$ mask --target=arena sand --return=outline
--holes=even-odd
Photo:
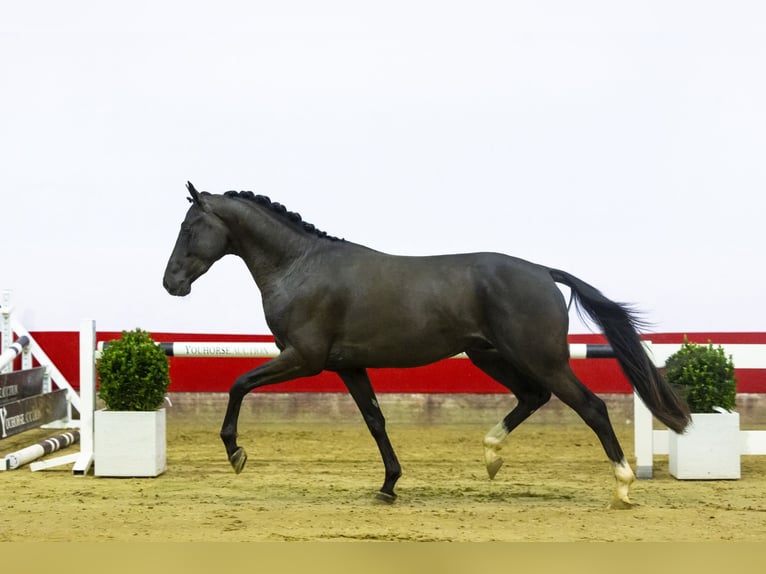
[[[281,410],[258,396],[241,415],[240,442],[249,452],[249,462],[241,475],[232,473],[217,434],[222,410],[190,404],[168,409],[168,472],[154,479],[122,479],[72,476],[70,467],[32,473],[27,468],[0,473],[0,541],[389,541],[400,542],[481,541],[766,541],[766,456],[742,457],[742,479],[734,481],[678,481],[668,474],[666,457],[655,456],[655,478],[635,482],[631,496],[636,506],[624,512],[606,509],[614,484],[609,464],[594,434],[577,419],[552,407],[545,416],[529,420],[511,435],[502,451],[507,462],[493,481],[488,480],[482,461],[481,439],[497,417],[476,416],[434,419],[432,411],[453,407],[441,405],[390,416],[388,430],[404,471],[397,488],[399,498],[392,506],[373,502],[384,476],[377,449],[357,413],[346,404],[323,410],[281,402]],[[633,462],[631,421],[619,408],[612,418],[629,460]],[[2,455],[52,433],[40,430],[1,441]],[[493,415],[508,410],[501,404]],[[297,410],[302,416],[285,416]]]

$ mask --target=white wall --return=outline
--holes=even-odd
[[[81,317],[94,317],[103,329],[143,328],[158,331],[266,333],[257,291],[240,262],[223,260],[198,282],[188,299],[171,298],[161,286],[162,273],[186,207],[185,180],[207,190],[250,189],[273,197],[328,232],[388,252],[416,254],[482,250],[501,251],[567,270],[598,286],[611,298],[637,303],[659,331],[764,330],[763,195],[766,184],[766,34],[766,5],[760,2],[647,1],[642,3],[542,1],[512,2],[246,2],[205,2],[14,2],[4,8],[0,31],[0,178],[3,244],[0,289],[13,289],[20,319],[32,330],[76,330]],[[575,318],[572,331],[587,330]]]

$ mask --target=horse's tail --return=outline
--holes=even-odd
[[[633,387],[655,417],[674,431],[681,433],[690,422],[689,408],[664,379],[652,362],[641,343],[638,332],[641,322],[628,306],[609,300],[597,289],[570,274],[560,270],[550,269],[550,273],[554,281],[569,286],[579,313],[583,311],[600,327],[611,346],[618,363]]]

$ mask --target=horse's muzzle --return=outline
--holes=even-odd
[[[163,280],[163,285],[166,290],[170,295],[182,297],[188,295],[191,291],[191,283],[186,281],[177,281],[169,280],[167,276]]]

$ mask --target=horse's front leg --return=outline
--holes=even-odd
[[[385,471],[385,478],[384,483],[376,497],[379,500],[390,504],[394,502],[396,498],[394,487],[401,475],[401,468],[385,429],[385,420],[379,406],[374,392],[365,369],[337,371],[361,412],[371,434],[376,442],[383,460]]]
[[[245,396],[254,389],[267,385],[284,382],[296,378],[316,374],[319,370],[309,368],[297,352],[289,348],[281,352],[279,356],[264,364],[238,377],[230,388],[227,408],[220,435],[226,449],[228,459],[237,474],[242,471],[247,460],[247,455],[245,450],[237,444],[237,433],[238,419],[242,402]]]

